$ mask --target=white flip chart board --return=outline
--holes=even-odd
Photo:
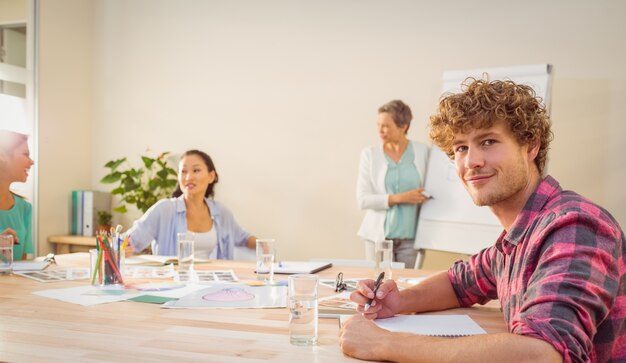
[[[415,245],[415,249],[428,249],[468,254],[473,254],[494,244],[503,229],[488,207],[478,207],[473,202],[457,176],[454,164],[441,150],[433,145],[429,158],[425,181],[425,188],[434,198],[422,205],[419,216]],[[451,92],[456,93],[461,91],[461,85],[467,77],[482,78],[486,72],[489,80],[506,79],[531,86],[549,109],[551,82],[551,66],[546,64],[509,67],[477,69],[445,72],[443,76],[443,93]]]

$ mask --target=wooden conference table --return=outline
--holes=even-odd
[[[319,362],[357,361],[343,355],[338,344],[338,319],[319,319],[319,345],[310,347],[294,346],[288,342],[288,309],[162,309],[159,305],[126,301],[88,306],[72,304],[31,294],[36,291],[85,285],[88,281],[84,280],[42,283],[16,275],[0,276],[0,361],[163,361],[240,362],[244,361]],[[506,328],[499,309],[493,306],[448,310],[442,314],[469,314],[487,333],[504,332]],[[254,279],[254,263],[237,261],[215,261],[208,264],[195,265],[197,269],[225,270],[233,269],[240,280]],[[334,267],[318,273],[321,278],[334,279],[339,271],[344,272],[344,278],[356,278],[372,275],[370,268]],[[83,267],[87,265],[87,253],[56,255],[57,265],[50,265],[49,269],[64,267]],[[394,271],[394,278],[426,276],[433,271],[405,269]],[[333,289],[320,287],[320,295],[334,295]],[[277,279],[286,279],[286,275],[277,275]]]

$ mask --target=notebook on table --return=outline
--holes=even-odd
[[[178,256],[172,256],[150,255],[134,255],[125,259],[125,264],[128,265],[161,266],[162,265],[172,264],[177,265],[178,263]],[[202,259],[194,258],[194,264],[208,263],[212,260],[206,259]]]
[[[373,320],[377,325],[386,330],[394,332],[403,332],[421,335],[449,337],[456,337],[482,334],[486,334],[486,331],[467,315],[397,315],[390,318]],[[350,316],[340,316],[341,324]]]
[[[328,268],[332,267],[332,263],[326,262],[304,261],[282,261],[274,264],[274,274],[312,274]]]

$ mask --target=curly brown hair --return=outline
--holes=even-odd
[[[533,89],[527,85],[517,84],[509,80],[497,80],[493,81],[479,80],[469,77],[462,83],[462,93],[444,95],[439,104],[438,113],[430,117],[430,137],[434,144],[444,151],[450,158],[454,158],[453,142],[456,134],[461,133],[467,133],[476,128],[482,129],[492,127],[496,121],[505,120],[520,146],[538,142],[540,146],[535,162],[540,174],[545,166],[549,145],[553,137],[550,119],[545,108]]]

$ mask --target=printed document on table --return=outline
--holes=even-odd
[[[287,286],[249,286],[244,284],[234,283],[220,283],[196,292],[187,295],[178,300],[167,302],[161,306],[165,308],[212,308],[225,309],[248,308],[283,308],[287,306]]]

